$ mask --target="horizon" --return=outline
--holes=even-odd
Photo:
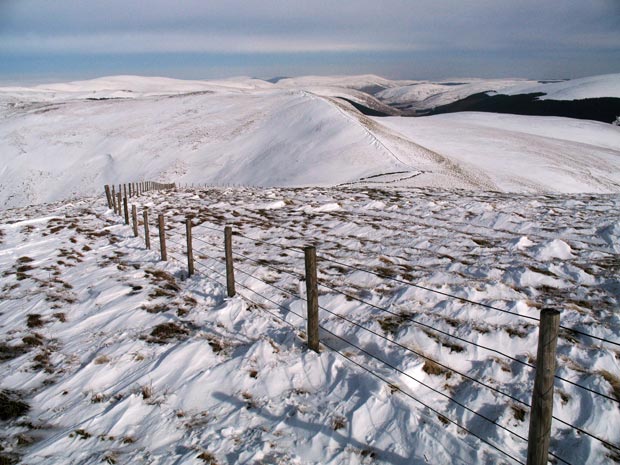
[[[163,76],[180,79],[212,80],[236,76],[251,76],[265,80],[278,76],[323,76],[373,74],[394,80],[435,80],[458,76],[472,76],[480,78],[568,79],[620,72],[620,3],[610,0],[596,0],[588,3],[572,0],[541,4],[533,0],[499,3],[486,0],[472,2],[419,0],[414,5],[403,0],[389,0],[379,3],[367,0],[337,3],[320,0],[290,4],[282,0],[214,1],[207,4],[197,0],[187,0],[180,5],[166,0],[152,0],[147,10],[138,2],[107,1],[105,5],[66,0],[50,3],[43,0],[4,0],[0,5],[0,83],[27,83],[63,82],[118,75]]]
[[[214,81],[257,80],[274,84],[282,80],[309,78],[352,78],[370,76],[395,82],[405,81],[439,83],[452,81],[485,80],[517,80],[547,82],[558,82],[605,75],[620,74],[620,73],[607,73],[595,75],[589,74],[583,76],[570,78],[566,77],[548,78],[543,78],[516,76],[509,76],[484,77],[471,75],[453,76],[446,76],[434,79],[416,78],[398,78],[392,79],[377,73],[343,74],[316,74],[281,76],[275,76],[266,78],[242,75],[234,75],[211,78],[181,78],[168,75],[146,74],[114,74],[72,79],[36,78],[28,80],[16,81],[0,79],[0,88],[7,87],[30,87],[79,82],[86,82],[101,79],[110,79],[119,77],[153,79],[169,79],[173,80],[205,82]]]

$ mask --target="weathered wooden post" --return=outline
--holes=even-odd
[[[124,197],[123,200],[124,213],[125,223],[127,225],[129,225],[129,216],[128,201],[127,197]]]
[[[115,190],[115,186],[113,184],[112,187],[112,191],[111,196],[112,194],[113,205],[114,213],[117,214],[117,202]]]
[[[148,209],[145,207],[143,211],[144,232],[145,238],[145,242],[146,248],[150,250],[151,249],[150,238],[149,226],[148,219]]]
[[[132,183],[128,183],[128,197],[131,198],[132,196]]]
[[[123,184],[123,197],[127,198],[127,184]]]
[[[224,231],[225,233],[225,256],[226,266],[227,288],[227,293],[228,297],[233,297],[236,293],[235,287],[234,272],[233,262],[232,245],[232,227],[226,226]]]
[[[118,212],[117,212],[119,216],[122,216],[122,195],[120,191],[117,195]]]
[[[546,465],[548,461],[548,451],[550,440],[553,406],[554,379],[556,366],[556,350],[560,319],[560,311],[553,309],[543,309],[541,313],[537,354],[535,381],[532,396],[528,440],[527,465]]]
[[[165,223],[163,214],[159,214],[158,217],[159,237],[160,243],[161,261],[167,261],[167,255],[165,237]]]
[[[316,250],[314,246],[309,246],[304,248],[305,258],[305,272],[307,296],[307,327],[308,347],[316,352],[319,352],[319,333],[318,310],[318,284],[317,273]]]
[[[136,205],[132,205],[132,215],[133,227],[134,237],[139,237],[138,228],[137,209]]]
[[[187,249],[188,271],[188,275],[191,277],[194,273],[194,265],[192,243],[192,226],[191,217],[186,217],[186,235]]]
[[[108,205],[108,208],[112,208],[112,204],[111,195],[110,186],[106,184],[104,187],[107,201]]]

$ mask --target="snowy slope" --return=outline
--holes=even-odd
[[[334,185],[359,182],[365,178],[381,183],[521,191],[618,192],[617,128],[585,122],[575,123],[568,119],[510,118],[497,117],[497,121],[514,121],[518,128],[498,127],[492,116],[482,122],[465,115],[427,119],[367,119],[342,98],[381,111],[389,111],[383,103],[356,88],[389,84],[375,77],[304,78],[276,84],[245,78],[217,81],[189,81],[121,76],[82,82],[24,88],[0,88],[0,205],[5,208],[99,192],[103,184],[148,179],[186,183],[233,184],[269,186]],[[444,98],[440,93],[424,100]],[[486,85],[472,80],[471,86]],[[458,86],[444,86],[458,92]]]
[[[577,100],[582,99],[607,97],[620,98],[620,74],[608,74],[558,82],[535,85],[526,84],[502,89],[499,93],[509,95],[513,95],[531,93],[545,93],[538,99],[547,100]]]
[[[620,128],[604,123],[555,117],[538,117],[485,113],[462,112],[421,118],[375,118],[374,121],[401,135],[404,139],[414,140],[437,155],[426,166],[419,165],[426,173],[413,179],[410,185],[440,185],[446,183],[436,179],[446,176],[467,182],[462,187],[518,192],[534,191],[543,192],[618,192],[620,188]],[[407,146],[386,144],[396,153],[407,150]]]
[[[271,84],[262,80],[247,78],[233,78],[225,80],[211,81],[182,80],[162,77],[118,76],[110,76],[84,81],[41,85],[30,87],[8,87],[0,88],[0,99],[5,100],[16,97],[23,100],[44,102],[77,99],[136,98],[161,95],[173,95],[196,92],[230,92],[272,88]]]
[[[510,463],[524,460],[531,395],[537,331],[536,317],[542,307],[562,308],[562,324],[611,341],[619,341],[617,250],[620,232],[618,195],[526,195],[402,189],[245,189],[192,190],[176,193],[153,193],[130,201],[167,217],[169,262],[158,262],[156,233],[152,225],[153,252],[105,206],[102,197],[0,212],[0,271],[3,275],[0,304],[0,390],[31,407],[19,418],[2,420],[1,459],[21,457],[26,464],[173,463],[376,464],[396,465]],[[617,346],[562,330],[558,343],[559,375],[573,384],[557,379],[553,415],[572,426],[553,421],[551,451],[570,463],[614,463],[619,455],[598,440],[620,444],[617,382],[620,378]],[[321,318],[323,344],[320,355],[306,350],[304,312],[303,255],[295,247],[318,240]],[[237,297],[225,298],[221,245],[223,224],[262,242],[234,236]],[[185,280],[183,221],[186,215],[194,216],[194,248],[197,275]],[[447,293],[491,305],[495,310],[446,297]],[[369,353],[395,366],[400,372],[370,357]],[[381,278],[350,266],[387,276]],[[575,431],[575,426],[600,439]],[[447,420],[466,426],[468,433]]]
[[[382,171],[410,169],[377,143],[370,134],[335,105],[304,91],[275,90],[247,92],[224,92],[119,100],[90,101],[73,99],[51,103],[23,102],[16,104],[6,102],[0,124],[0,138],[2,142],[0,200],[4,207],[59,199],[79,193],[97,193],[103,184],[140,179],[166,179],[184,182],[204,182],[216,184],[287,185],[330,185],[353,180]]]
[[[390,86],[375,95],[378,99],[388,104],[404,109],[427,110],[440,106],[450,104],[478,93],[487,92],[491,94],[517,95],[521,94],[544,93],[539,99],[546,100],[574,100],[605,97],[620,98],[620,74],[609,74],[556,82],[543,83],[534,80],[514,79],[456,79],[449,81],[428,82],[424,81],[410,83],[403,86]]]
[[[355,89],[358,90],[369,89],[376,91],[382,88],[388,88],[397,87],[410,84],[417,81],[395,81],[387,79],[374,75],[357,75],[353,76],[304,76],[292,78],[285,78],[278,81],[275,85],[278,87],[288,88],[323,87],[335,87]]]
[[[421,82],[399,87],[389,88],[377,94],[377,98],[389,104],[405,108],[423,110],[449,104],[465,98],[471,95],[483,92],[502,92],[507,88],[511,89],[518,85],[527,88],[537,82],[512,79],[464,79],[447,82]]]

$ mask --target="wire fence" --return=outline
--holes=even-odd
[[[227,285],[228,271],[219,269],[228,260],[235,261],[234,272],[242,275],[244,279],[235,276],[234,284],[240,288],[238,294],[279,321],[300,331],[299,325],[308,321],[307,317],[291,309],[291,304],[309,297],[257,276],[256,271],[267,270],[292,279],[298,284],[306,278],[304,273],[284,268],[274,260],[254,257],[231,249],[228,254],[223,240],[224,226],[215,226],[202,222],[194,226],[191,219],[187,219],[193,232],[190,246],[199,258],[188,258],[188,245],[179,227],[182,223],[173,221],[165,235],[165,243],[172,244],[167,256],[182,268],[187,267],[190,259],[202,276],[223,286]],[[464,423],[465,414],[478,418],[524,443],[528,444],[528,438],[492,417],[471,407],[451,394],[429,384],[409,373],[386,355],[376,354],[376,344],[365,344],[351,340],[352,334],[342,334],[342,326],[331,329],[328,319],[318,326],[322,333],[321,343],[327,348],[421,405],[516,463],[525,463],[522,459]],[[499,380],[478,378],[383,334],[357,318],[339,313],[337,309],[318,304],[319,310],[345,323],[348,327],[385,342],[396,350],[416,356],[492,393],[499,399],[507,399],[526,409],[530,409],[530,403],[511,392]],[[406,314],[394,312],[390,308],[346,292],[338,286],[322,279],[317,283],[324,291],[322,296],[338,295],[376,311],[394,316],[425,330],[489,352],[523,366],[529,370],[535,370],[535,365],[499,349],[475,342]],[[330,263],[342,268],[371,275],[382,280],[432,293],[454,301],[538,323],[540,318],[522,314],[397,277],[348,263],[338,257],[321,254],[316,257],[324,263]],[[395,383],[389,373],[405,377],[454,405],[454,416],[423,401]],[[269,241],[248,236],[238,231],[233,231],[233,236],[256,246],[267,246],[303,258],[304,250],[302,245]],[[609,449],[620,452],[620,447],[609,440],[553,415],[555,422],[599,442]],[[555,374],[556,382],[566,383],[608,401],[613,405],[620,405],[620,400],[602,392]],[[559,325],[562,330],[615,347],[620,346],[620,342],[601,337],[578,329]],[[332,338],[356,350],[362,360],[338,349]],[[280,296],[269,296],[256,288],[255,283],[278,292]],[[560,463],[571,463],[550,450],[548,454]],[[289,314],[298,318],[297,324],[286,319]],[[207,257],[216,263],[209,266],[202,257]],[[243,265],[255,266],[254,272],[248,271]],[[223,280],[213,277],[212,272]]]

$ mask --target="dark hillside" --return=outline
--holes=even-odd
[[[510,96],[506,95],[489,95],[485,93],[478,93],[453,103],[437,107],[423,114],[430,115],[466,111],[472,111],[541,116],[557,116],[593,120],[609,123],[613,122],[620,113],[620,98],[594,98],[568,101],[552,100],[537,100],[544,93],[535,93]],[[422,116],[421,112],[417,112],[417,116]]]

